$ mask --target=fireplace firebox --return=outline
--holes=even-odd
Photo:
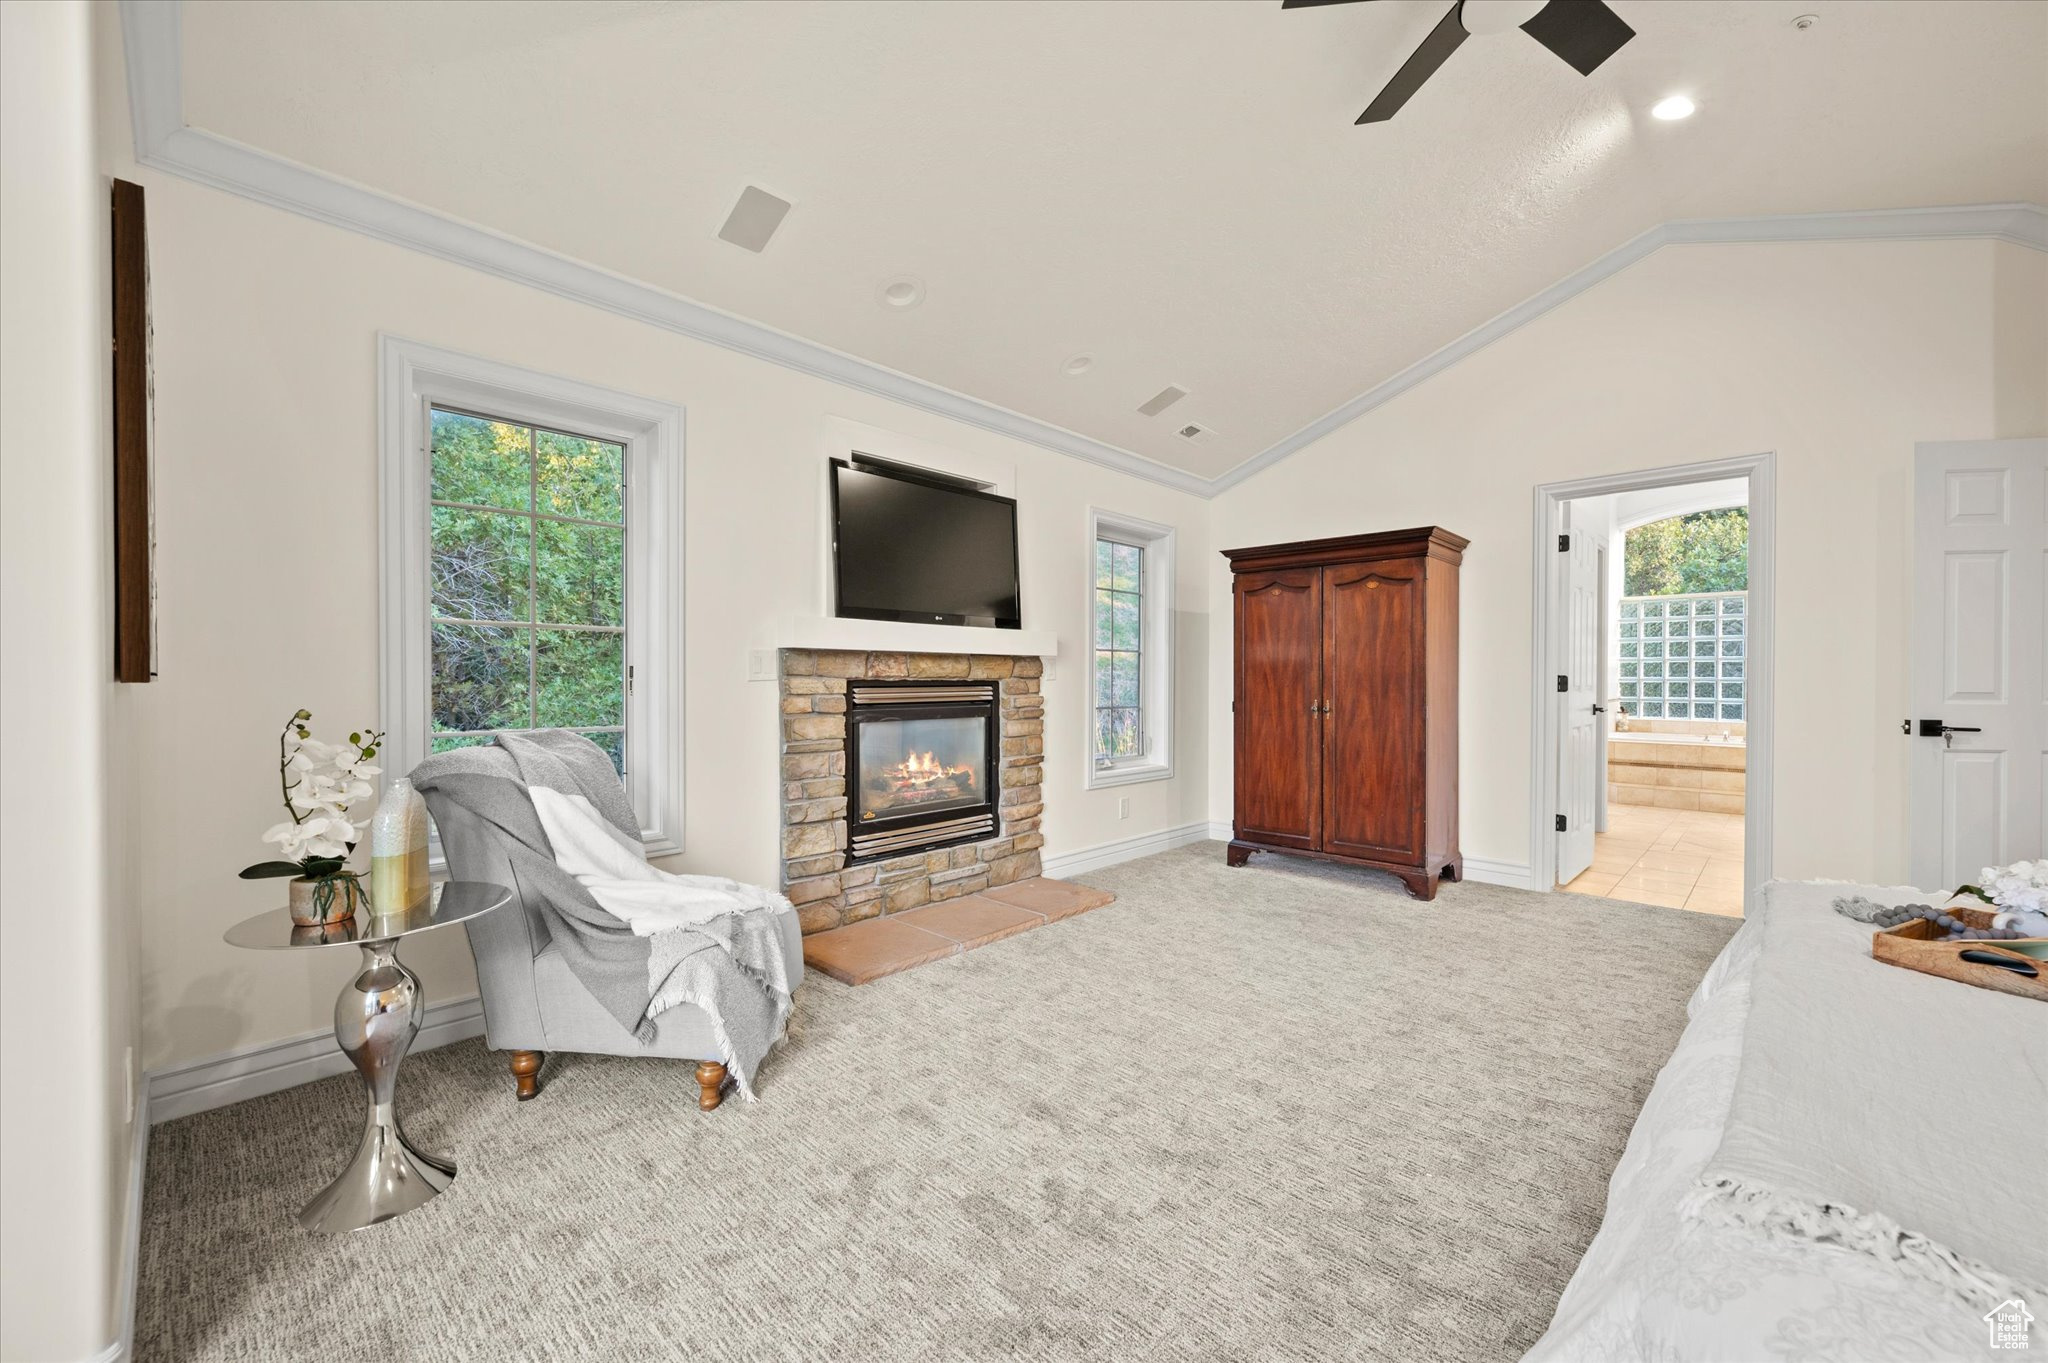
[[[846,730],[849,822],[848,865],[992,837],[996,827],[997,689],[989,682],[855,681],[849,686]]]

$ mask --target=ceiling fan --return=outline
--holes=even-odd
[[[1634,36],[1636,32],[1601,0],[1458,0],[1356,121],[1358,125],[1389,120],[1469,36],[1490,35],[1519,27],[1582,74],[1588,76]],[[1283,9],[1360,2],[1356,0],[1281,0]]]

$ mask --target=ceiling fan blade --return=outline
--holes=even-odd
[[[1635,36],[1635,31],[1601,0],[1552,0],[1521,28],[1583,75],[1590,74]]]
[[[1468,37],[1460,21],[1460,5],[1454,5],[1414,52],[1356,121],[1358,125],[1389,120]]]
[[[1282,0],[1281,8],[1286,9],[1312,7],[1337,4],[1358,3],[1363,0]]]

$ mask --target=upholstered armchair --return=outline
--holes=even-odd
[[[537,1096],[539,1071],[546,1051],[694,1060],[702,1110],[717,1108],[727,1076],[708,1016],[695,1006],[678,1005],[656,1018],[656,1037],[650,1045],[636,1039],[586,990],[552,944],[546,918],[516,874],[503,833],[442,795],[426,794],[452,878],[501,884],[514,889],[515,905],[465,923],[480,985],[489,1047],[511,1052],[510,1065],[521,1101]],[[793,990],[803,975],[801,932],[796,913],[786,909],[776,916]]]

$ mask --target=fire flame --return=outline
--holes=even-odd
[[[975,785],[972,767],[965,765],[948,766],[938,761],[932,751],[909,753],[901,764],[884,769],[884,775],[899,784],[920,788],[959,776],[965,776],[967,785],[971,788]]]

